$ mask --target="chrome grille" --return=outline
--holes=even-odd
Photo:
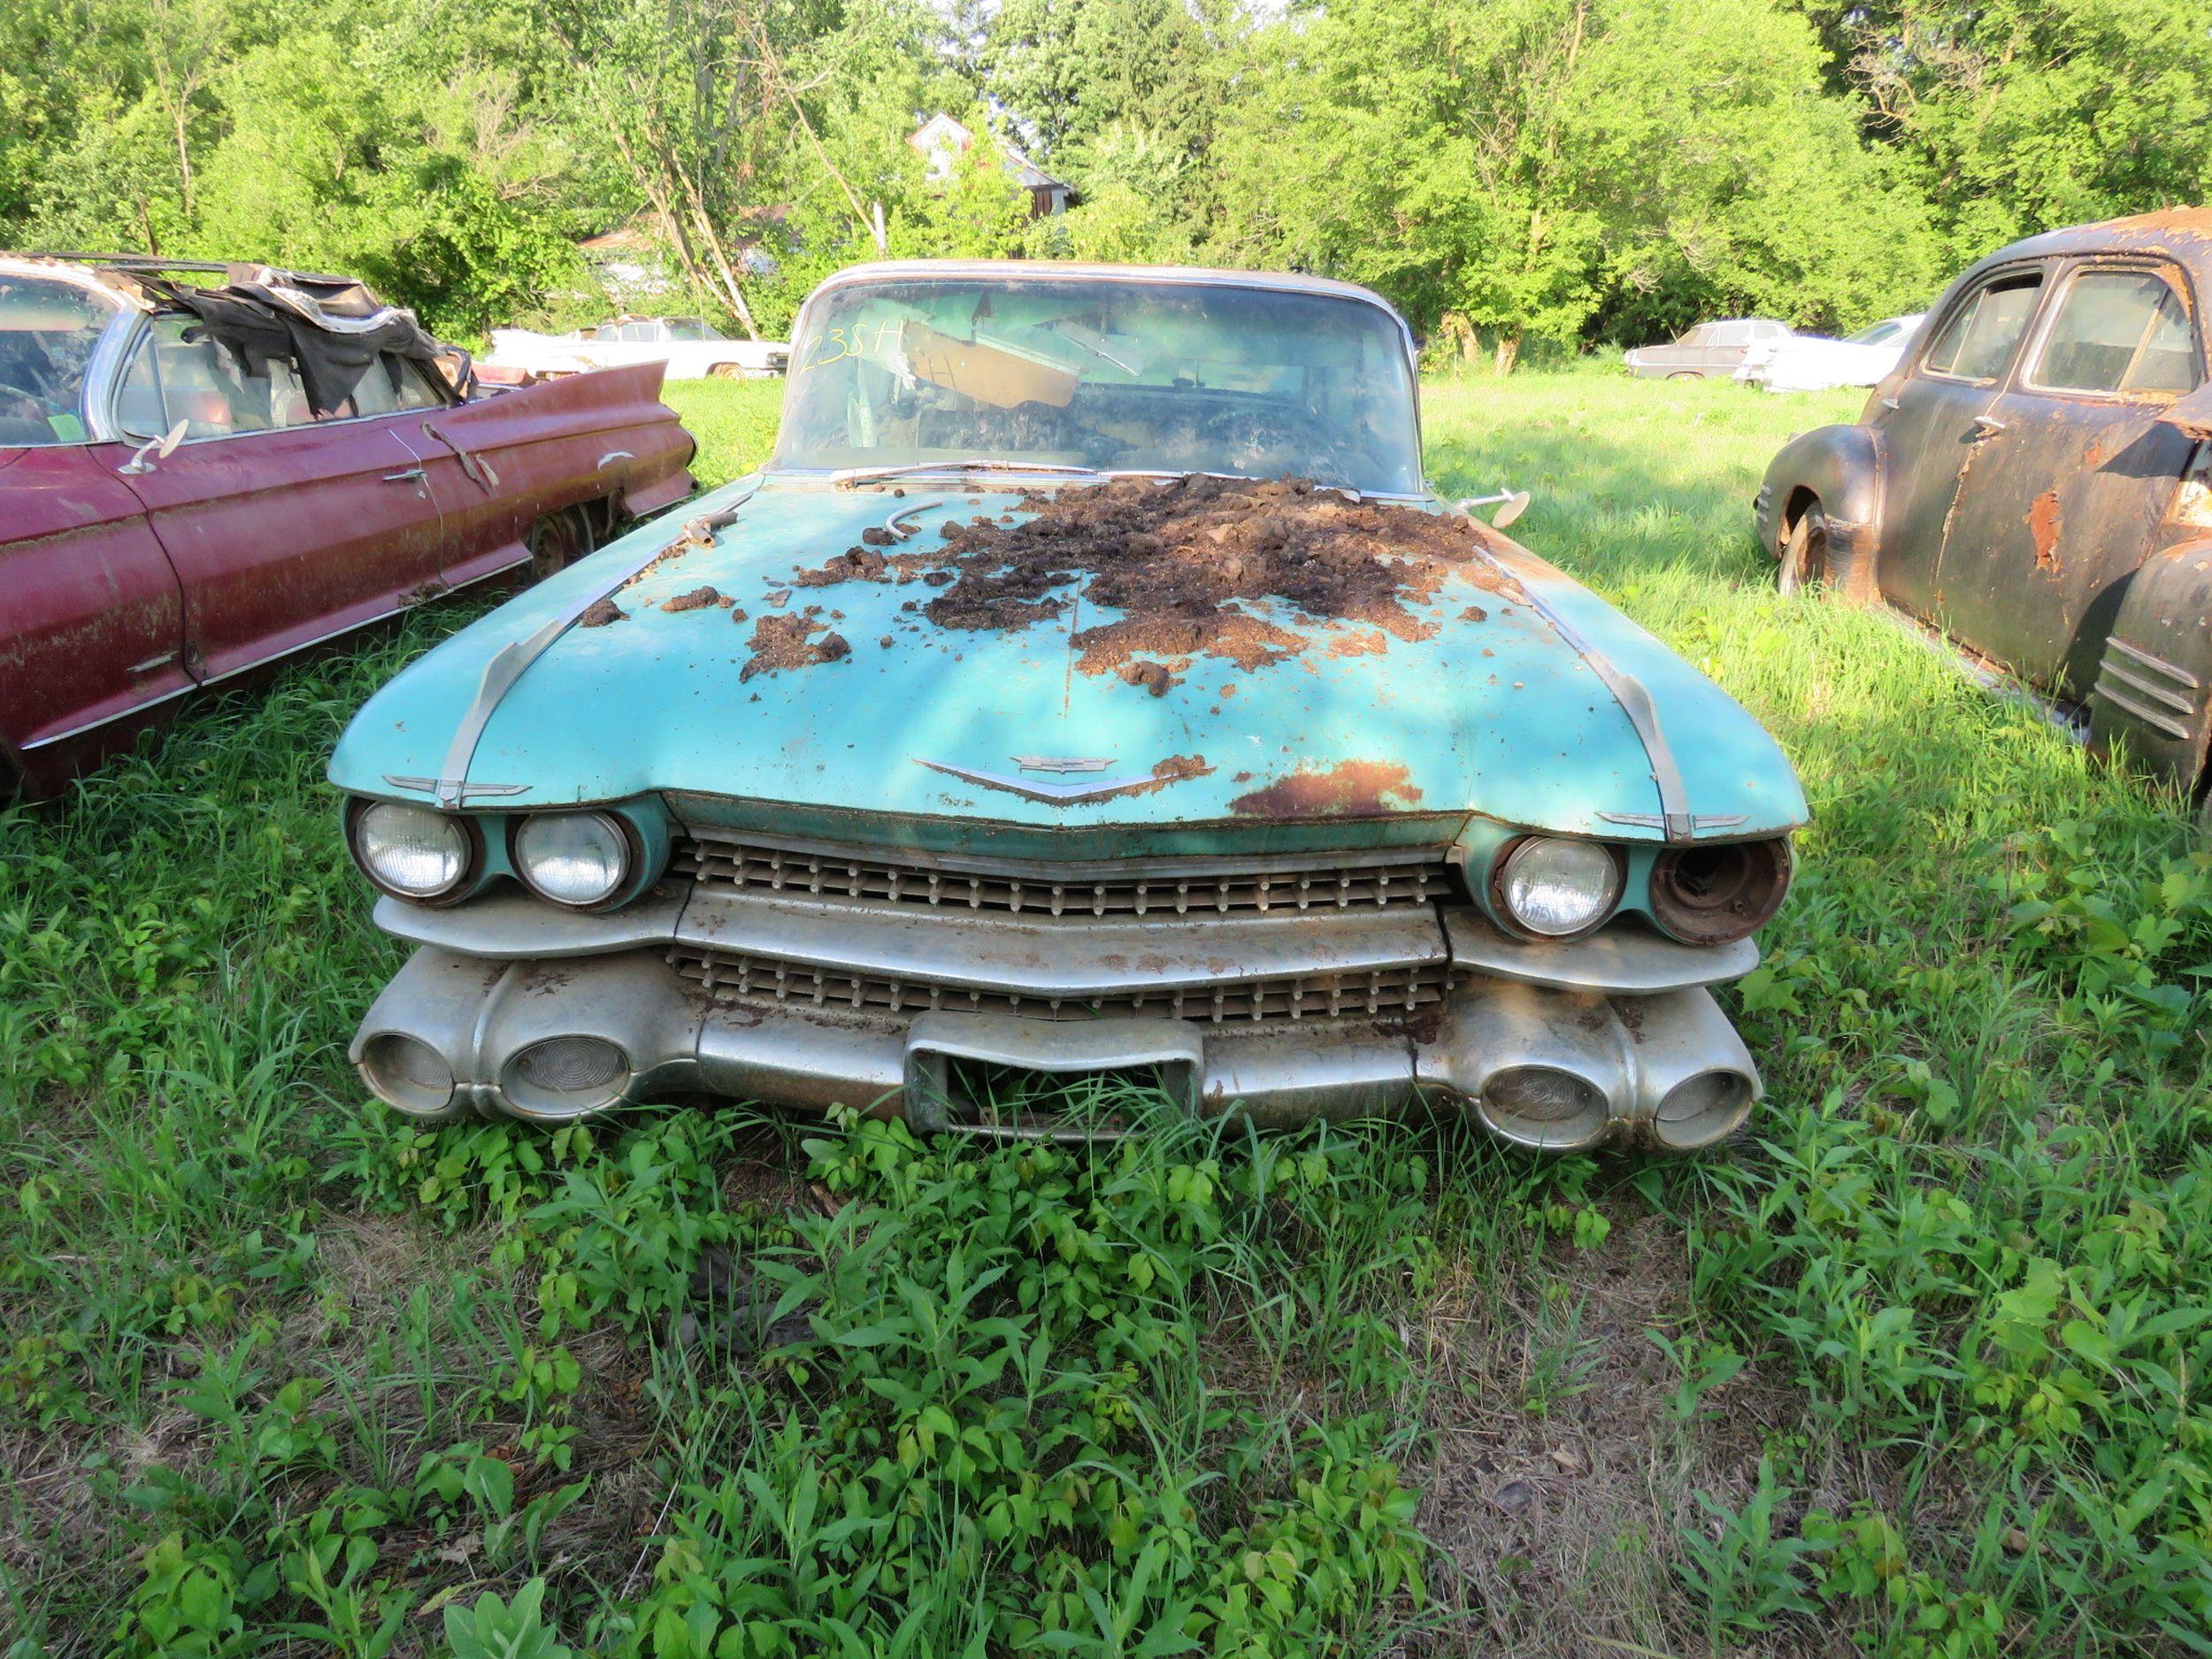
[[[856,975],[793,960],[712,950],[680,943],[669,958],[679,972],[723,1000],[892,1015],[941,1010],[1068,1019],[1125,1016],[1180,1018],[1210,1023],[1255,1022],[1348,1017],[1405,1018],[1439,1002],[1449,989],[1451,968],[1446,961],[1347,973],[1266,977],[1233,983],[1176,988],[1135,987],[1088,999],[1060,998],[975,989],[937,982],[874,975]]]
[[[710,888],[1037,916],[1127,917],[1371,910],[1431,903],[1450,896],[1447,869],[1431,856],[1371,864],[1284,870],[1126,874],[1094,880],[944,870],[880,856],[796,851],[707,833],[680,841],[673,868]]]

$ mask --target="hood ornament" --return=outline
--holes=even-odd
[[[1186,778],[1203,775],[1214,770],[1199,760],[1163,762],[1160,768],[1148,773],[1064,783],[981,770],[918,757],[917,763],[966,781],[1049,804],[1067,804],[1166,787]],[[1108,760],[1049,760],[1054,770],[1100,769],[1111,763]],[[1019,764],[1039,757],[1014,757]]]
[[[1103,771],[1111,762],[1111,757],[1090,758],[1017,755],[1010,757],[1021,770],[1057,773],[1095,773]]]

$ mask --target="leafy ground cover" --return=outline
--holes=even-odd
[[[1517,531],[1697,660],[1782,735],[1816,805],[1796,891],[1734,1002],[1771,1091],[1743,1143],[1695,1163],[1520,1159],[1448,1125],[1350,1126],[1266,1137],[1168,1122],[1105,1151],[916,1143],[898,1128],[675,1110],[556,1133],[494,1125],[422,1133],[363,1103],[342,1048],[400,950],[372,930],[319,771],[345,716],[380,680],[472,612],[465,603],[418,611],[397,634],[196,711],[163,742],[47,804],[0,813],[0,1651],[30,1655],[1092,1654],[1992,1655],[2211,1652],[2207,1131],[2212,872],[2175,803],[2085,759],[2025,709],[1987,697],[1880,618],[1777,598],[1743,522],[1759,465],[1785,434],[1849,411],[1847,396],[1787,399],[1581,373],[1431,388],[1430,459],[1445,488],[1530,488],[1537,503]],[[711,481],[743,470],[772,434],[774,388],[676,388]]]

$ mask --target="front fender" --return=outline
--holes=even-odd
[[[1760,546],[1770,557],[1778,558],[1792,526],[1809,501],[1817,497],[1828,518],[1832,537],[1840,549],[1871,549],[1875,545],[1880,488],[1880,438],[1873,428],[1862,425],[1835,425],[1817,428],[1790,440],[1771,460],[1754,504],[1754,530]]]
[[[2202,776],[2212,736],[2212,537],[2179,544],[2151,557],[2131,579],[2105,646],[2090,702],[2092,744],[2101,751],[2122,739],[2130,753],[2187,786]]]

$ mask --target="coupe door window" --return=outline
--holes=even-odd
[[[1994,380],[2004,373],[2036,308],[2043,280],[2040,272],[2000,278],[1983,286],[1949,316],[1922,361],[1926,373],[1977,381]]]
[[[192,317],[157,316],[139,342],[119,388],[116,420],[126,434],[150,439],[183,420],[188,441],[308,425],[315,419],[295,365],[288,359],[271,358],[251,373],[234,352],[218,343]]]
[[[2199,381],[2197,355],[2186,316],[2178,296],[2165,277],[2150,271],[2090,272],[2077,276],[2063,292],[2030,380],[2041,389],[2122,396],[2175,395],[2193,389]]]
[[[380,416],[404,411],[443,408],[445,403],[414,364],[387,355],[364,374],[357,385],[350,412],[362,416]]]

